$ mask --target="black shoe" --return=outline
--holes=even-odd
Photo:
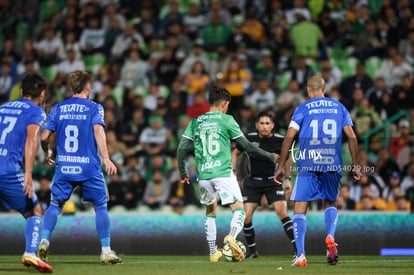
[[[253,259],[258,257],[259,255],[257,251],[253,251],[255,252],[249,252],[246,257],[248,259]]]

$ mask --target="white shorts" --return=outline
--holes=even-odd
[[[233,174],[229,177],[225,177],[217,178],[206,180],[199,180],[200,199],[200,203],[204,205],[210,205],[214,203],[217,199],[217,194],[219,195],[222,205],[232,204],[238,201],[242,202],[242,196],[240,188],[237,179]]]

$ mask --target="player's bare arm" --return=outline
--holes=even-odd
[[[34,193],[32,175],[35,158],[38,148],[39,140],[39,136],[40,126],[33,124],[27,125],[27,134],[25,142],[24,156],[25,160],[24,188],[25,194],[30,198],[32,198]]]
[[[46,158],[45,161],[48,165],[52,165],[56,164],[54,159],[56,155],[56,133],[47,129],[44,129],[41,134],[41,146],[43,150],[46,154]]]
[[[348,139],[348,145],[351,155],[353,167],[352,172],[353,170],[354,177],[353,175],[354,181],[359,181],[362,175],[362,173],[358,164],[359,164],[358,157],[358,143],[357,138],[351,126],[345,126],[343,129]]]
[[[188,172],[186,168],[185,161],[186,163],[187,156],[190,152],[194,151],[194,145],[193,141],[187,138],[183,137],[181,139],[177,149],[177,155],[178,167],[180,175],[181,180],[185,183],[189,184],[190,182]]]
[[[274,153],[267,152],[260,148],[254,145],[250,142],[249,142],[245,136],[240,136],[234,140],[241,148],[249,154],[259,159],[268,160],[276,164],[277,163],[279,159],[279,155]]]
[[[113,162],[110,159],[106,143],[106,137],[103,125],[97,124],[93,126],[95,139],[97,144],[99,153],[102,158],[103,162],[105,166],[105,171],[108,175],[112,175],[117,173],[117,168]]]
[[[292,145],[296,135],[298,132],[297,130],[291,127],[289,127],[287,132],[284,138],[282,145],[278,169],[276,170],[274,178],[275,182],[279,184],[282,184],[281,178],[285,175],[285,166],[288,160],[289,154],[290,149]]]

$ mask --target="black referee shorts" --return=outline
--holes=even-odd
[[[260,205],[261,203],[261,198],[263,194],[265,195],[269,204],[271,204],[276,201],[285,201],[286,199],[284,189],[282,185],[276,185],[273,179],[267,179],[261,180],[249,178],[246,178],[243,190],[242,190],[244,202],[256,203]]]

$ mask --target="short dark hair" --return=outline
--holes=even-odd
[[[42,91],[47,89],[48,85],[46,78],[41,75],[37,73],[28,73],[24,78],[22,82],[21,91],[22,89],[22,96],[25,97],[29,96],[33,98],[36,98],[40,96]]]
[[[273,123],[274,121],[274,115],[268,111],[261,111],[257,116],[256,121],[257,123],[260,119],[260,118],[264,117],[268,117]]]
[[[222,101],[226,101],[231,102],[231,96],[228,90],[224,88],[220,88],[215,86],[211,89],[210,88],[208,99],[210,105],[216,105]]]
[[[92,75],[89,73],[85,71],[79,70],[77,70],[69,74],[68,79],[68,83],[70,88],[74,94],[78,94],[82,92],[84,89],[87,83],[92,81]]]

